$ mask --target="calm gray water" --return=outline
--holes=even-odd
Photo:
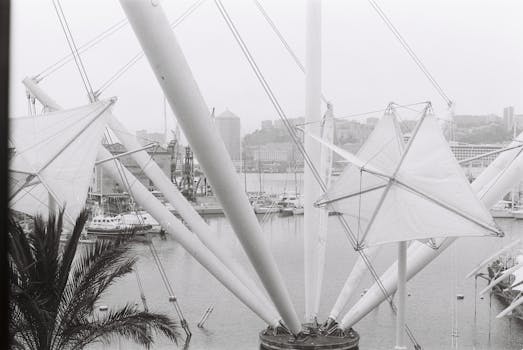
[[[489,297],[477,301],[477,322],[474,324],[474,280],[464,280],[464,276],[482,259],[520,235],[523,230],[523,221],[503,220],[498,223],[507,233],[504,239],[484,238],[471,238],[461,239],[439,256],[436,260],[409,282],[408,287],[409,292],[407,321],[423,349],[451,349],[452,316],[457,314],[458,349],[523,349],[523,323],[507,318],[500,320],[494,318],[504,307],[494,298],[489,308]],[[188,349],[258,349],[258,333],[265,325],[222,286],[173,240],[169,238],[165,241],[153,240],[193,333]],[[302,217],[281,218],[275,215],[261,224],[299,315],[304,314]],[[321,306],[321,317],[327,316],[349,272],[356,257],[335,217],[330,217],[325,278]],[[394,341],[394,318],[387,304],[382,304],[354,327],[361,335],[360,349],[392,349]],[[137,243],[134,250],[139,259],[138,268],[150,310],[169,313],[175,318],[175,311],[168,301],[168,294],[161,281],[159,273],[146,245]],[[104,298],[102,303],[110,306],[128,302],[141,303],[137,282],[134,274],[116,284]],[[250,266],[225,217],[212,217],[207,220],[220,239],[244,266]],[[286,186],[292,186],[293,175],[273,174],[264,174],[265,191],[279,191],[287,181]],[[375,264],[377,271],[382,272],[395,260],[396,248],[392,246],[383,248]],[[115,341],[108,345],[97,344],[93,349],[139,349],[141,348],[124,340]],[[215,308],[203,329],[197,328],[196,324],[210,304]],[[248,190],[258,190],[258,179],[256,174],[248,174]],[[173,349],[173,345],[159,338],[153,349]],[[370,275],[358,288],[362,291],[371,285]],[[452,307],[457,294],[465,294],[465,299],[457,302],[457,308]],[[487,284],[483,281],[478,281],[479,289]],[[350,304],[360,297],[358,293]]]

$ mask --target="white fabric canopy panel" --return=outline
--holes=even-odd
[[[331,202],[335,210],[342,213],[349,226],[357,237],[361,237],[367,226],[370,218],[374,212],[388,182],[387,176],[378,176],[372,173],[361,171],[361,167],[374,170],[388,176],[392,175],[404,149],[404,142],[395,115],[387,112],[381,119],[360,149],[357,156],[344,157],[348,152],[332,149],[350,162],[337,180],[319,200],[320,205]],[[351,162],[355,158],[357,162]]]
[[[53,198],[58,206],[65,209],[64,221],[66,229],[74,223],[79,213],[85,205],[88,189],[93,177],[94,164],[101,141],[106,123],[105,111],[113,101],[101,101],[78,108],[50,113],[39,116],[16,118],[11,119],[10,143],[15,148],[10,165],[10,176],[13,180],[10,190],[11,195],[10,208],[32,215],[40,214],[46,217],[49,213],[49,194]]]
[[[387,183],[387,177],[392,175],[396,166],[400,159],[404,146],[403,138],[398,126],[396,118],[392,113],[387,113],[381,119],[360,149],[356,157],[346,151],[333,145],[330,145],[333,150],[350,162],[336,181],[319,200],[318,204],[326,203],[331,201],[335,201],[336,210],[349,214],[354,208],[353,204],[340,200],[346,197],[350,197],[377,187],[384,187]],[[378,176],[373,173],[359,171],[361,168],[382,173],[386,176]]]
[[[442,134],[441,130],[435,117],[431,115],[426,116],[415,133],[408,149],[402,151],[402,140],[394,117],[389,113],[384,116],[357,156],[350,154],[345,158],[353,164],[347,168],[337,182],[320,200],[320,204],[334,201],[335,207],[343,213],[349,224],[356,233],[360,246],[371,246],[388,243],[413,240],[424,240],[441,237],[476,236],[488,235],[499,236],[503,235],[488,211],[476,196]]]

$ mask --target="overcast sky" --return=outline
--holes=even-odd
[[[504,106],[514,105],[517,113],[523,113],[523,0],[378,0],[382,8],[456,105],[456,114],[501,114]],[[323,0],[323,92],[334,105],[335,115],[339,117],[384,108],[389,101],[404,104],[432,100],[436,111],[444,111],[445,103],[409,58],[366,0]],[[218,114],[227,107],[241,118],[243,134],[259,127],[261,120],[278,118],[275,112],[241,53],[212,0],[208,0],[174,30],[178,38],[208,105],[216,108]],[[17,0],[12,2],[11,81],[11,117],[27,115],[27,102],[21,80],[26,76],[34,76],[69,52],[51,0]],[[304,77],[250,0],[222,0],[289,117],[303,116],[304,108]],[[160,132],[163,128],[163,95],[146,60],[142,59],[106,91],[103,97],[118,96],[116,115],[131,129],[146,129]],[[61,0],[63,8],[76,41],[79,46],[125,17],[117,0]],[[129,25],[83,55],[84,65],[96,90],[141,49]],[[304,58],[305,4],[303,0],[259,0],[300,57]],[[87,103],[86,93],[72,63],[43,80],[40,85],[63,106],[72,107]],[[174,19],[192,4],[195,0],[163,0],[163,5],[169,19]],[[169,111],[169,129],[174,127],[173,114]]]

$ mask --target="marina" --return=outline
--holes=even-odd
[[[267,79],[270,69],[260,63],[229,2],[196,0],[171,20],[167,1],[117,0],[123,20],[80,47],[61,0],[51,1],[71,54],[37,74],[26,73],[18,89],[24,90],[28,110],[18,117],[10,115],[9,154],[9,256],[11,300],[10,341],[19,348],[62,349],[207,349],[314,350],[415,349],[520,349],[523,345],[523,244],[523,213],[520,188],[523,171],[523,116],[504,106],[503,117],[455,115],[462,95],[452,84],[440,84],[393,23],[378,1],[368,0],[370,8],[430,89],[430,93],[415,94],[417,102],[397,103],[395,95],[379,100],[380,108],[345,116],[337,108],[356,96],[353,80],[333,104],[328,83],[332,38],[327,1],[304,0],[301,51],[299,55],[259,0],[251,4],[301,79],[293,84]],[[241,125],[252,122],[225,107],[217,113],[214,104],[240,102],[245,98],[208,97],[208,78],[234,68],[190,55],[178,26],[195,14],[208,14],[210,4],[232,42],[243,63],[276,120],[261,120],[261,128],[246,135]],[[85,51],[125,27],[129,47],[139,48],[139,53],[101,85],[87,68]],[[77,88],[85,94],[81,103],[65,96],[46,79],[70,62],[80,82]],[[107,90],[141,59],[147,72],[122,90],[140,91],[140,98],[119,97],[119,84]],[[130,114],[144,123],[162,118],[163,134],[136,129],[128,113],[129,101],[148,110]],[[403,76],[386,89],[410,101],[404,90],[421,93],[420,82],[402,84]],[[301,87],[299,109],[289,108],[280,94],[280,88]],[[161,99],[153,103],[147,96],[152,88]],[[202,65],[212,66],[211,73],[194,70]],[[261,102],[248,106],[255,115]],[[72,83],[62,77],[63,87]],[[349,67],[357,67],[352,56]]]
[[[498,219],[507,234],[503,240],[474,238],[469,242],[463,240],[445,252],[426,269],[410,281],[408,299],[412,308],[431,309],[430,313],[422,312],[409,315],[407,321],[424,349],[435,350],[452,347],[452,330],[451,319],[455,313],[458,321],[459,349],[496,349],[519,350],[523,345],[523,324],[516,319],[507,317],[499,319],[494,318],[506,306],[493,296],[491,309],[488,294],[483,299],[477,298],[477,318],[474,324],[474,279],[465,279],[465,275],[474,267],[477,262],[517,238],[523,226],[521,222],[510,219]],[[232,348],[258,349],[259,341],[257,335],[264,325],[222,287],[173,240],[161,241],[154,237],[155,245],[173,285],[175,292],[193,333],[188,349],[201,350],[210,348],[224,350]],[[303,268],[303,257],[301,253],[303,217],[280,217],[274,215],[262,225],[265,236],[282,268],[282,273],[288,280],[293,299],[299,311],[304,299],[301,282],[299,275]],[[343,284],[345,276],[339,274],[337,265],[353,265],[355,256],[345,253],[347,244],[342,229],[335,227],[329,237],[326,267],[326,284],[323,290],[325,298],[321,305],[320,314],[326,314]],[[394,317],[385,302],[363,319],[357,328],[360,337],[360,349],[390,349],[389,340],[394,334]],[[144,285],[144,291],[151,308],[175,313],[169,304],[167,292],[154,284],[159,275],[146,244],[136,244],[134,248],[140,259],[138,269]],[[120,300],[132,300],[140,302],[136,279],[132,275],[116,287],[119,291],[104,298],[102,304],[107,305],[118,304]],[[224,217],[215,217],[207,220],[228,248],[237,253],[241,262],[246,263],[229,225]],[[384,249],[375,267],[382,272],[394,260],[395,248]],[[197,328],[196,324],[210,304],[215,308],[203,328]],[[369,275],[359,285],[353,299],[357,300],[372,280]],[[141,348],[129,342],[122,341],[121,349],[137,350]],[[161,342],[152,348],[162,350],[173,348],[169,342]],[[455,311],[451,306],[461,292],[465,299],[458,301]],[[478,289],[484,288],[488,284],[478,279]],[[91,347],[97,350],[105,349],[100,345]],[[471,243],[475,246],[474,251],[468,248]]]

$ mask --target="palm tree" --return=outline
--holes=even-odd
[[[34,227],[28,235],[11,217],[9,224],[9,266],[11,275],[10,322],[12,349],[50,350],[69,349],[81,349],[93,342],[108,342],[115,337],[122,336],[147,347],[153,343],[153,335],[161,334],[175,342],[179,336],[177,323],[166,315],[139,310],[132,304],[102,312],[96,311],[96,305],[109,287],[122,277],[133,271],[137,259],[128,255],[130,249],[129,240],[99,241],[75,257],[79,239],[87,218],[87,212],[83,211],[78,218],[70,236],[64,247],[60,250],[60,234],[62,230],[63,211],[56,216],[50,216],[47,222],[40,217],[34,218]]]

